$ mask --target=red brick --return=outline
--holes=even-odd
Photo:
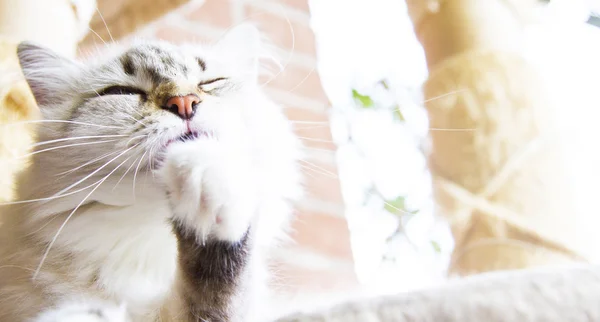
[[[322,103],[329,104],[329,100],[325,93],[316,67],[311,69],[289,63],[283,66],[283,70],[272,75],[268,76],[263,76],[260,81],[262,84],[266,83],[268,87],[270,87],[305,97]]]
[[[334,151],[337,147],[332,141],[331,129],[330,129],[328,116],[325,111],[321,112],[316,112],[311,110],[299,108],[286,108],[285,112],[288,118],[293,121],[297,121],[297,123],[293,123],[296,135],[301,138],[304,145],[310,150],[310,148],[322,150],[321,149]]]
[[[322,255],[334,257],[340,259],[347,259],[352,260],[353,256],[351,251],[350,236],[346,219],[344,218],[316,212],[302,211],[296,218],[292,226],[291,236],[298,246],[317,252]]]
[[[230,27],[233,23],[231,0],[206,0],[202,6],[191,12],[185,15],[187,19],[219,27],[226,28]]]
[[[209,43],[215,40],[215,39],[207,35],[203,35],[198,33],[191,32],[185,29],[178,27],[166,25],[162,25],[157,28],[154,36],[159,39],[165,40],[176,44],[187,43]]]
[[[351,291],[357,289],[359,285],[357,278],[351,266],[347,269],[328,270],[324,269],[310,269],[285,263],[274,263],[273,266],[275,272],[275,285],[277,291],[282,292],[290,291],[297,292],[324,292],[331,291],[335,292],[346,291]]]
[[[255,7],[250,4],[245,6],[245,15],[248,19],[256,24],[274,44],[283,49],[290,49],[294,48],[294,51],[315,56],[315,40],[313,32],[307,23],[301,23],[291,20],[288,23],[284,11],[280,14],[274,14]]]

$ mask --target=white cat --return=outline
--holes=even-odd
[[[22,69],[45,119],[40,126],[31,166],[19,179],[17,202],[0,208],[5,223],[0,227],[0,322],[142,321],[260,321],[267,276],[266,255],[292,215],[290,203],[301,195],[298,165],[300,146],[280,108],[263,94],[257,81],[263,49],[259,31],[250,25],[241,25],[230,32],[213,46],[175,46],[161,42],[141,42],[127,48],[115,47],[112,54],[86,63],[66,59],[35,45],[24,43],[17,49]]]

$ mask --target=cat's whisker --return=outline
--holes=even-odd
[[[133,112],[140,116],[140,121],[144,119],[145,117],[145,116],[135,109],[133,109]]]
[[[132,141],[138,139],[147,137],[149,135],[147,135],[141,134],[143,135],[138,135],[133,137],[129,139],[126,143],[127,147],[131,142]]]
[[[137,123],[145,127],[147,127],[147,124],[146,124],[140,120],[139,120],[134,117],[130,115],[127,115],[127,117],[131,119]]]
[[[102,37],[95,31],[90,27],[88,27],[88,30],[93,33],[96,37],[102,41],[105,46],[109,46],[108,45]]]
[[[146,169],[146,173],[144,177],[144,183],[146,183],[150,173],[153,178],[154,178],[154,172],[151,171],[154,167],[154,163],[155,156],[153,155],[153,151],[155,148],[156,143],[159,142],[160,138],[162,137],[162,133],[158,135],[157,135],[155,139],[151,142],[150,147],[148,155],[148,166]]]
[[[317,151],[320,152],[332,154],[336,154],[337,152],[338,151],[328,149],[324,149],[320,148],[309,147],[303,146],[302,149],[307,150]]]
[[[146,124],[140,120],[135,118],[134,116],[127,114],[124,116],[126,117],[141,125],[145,127],[147,127],[147,124]],[[116,111],[118,111],[115,106],[111,106],[112,109]],[[142,115],[138,112],[134,110],[136,112],[141,116]],[[115,120],[112,118],[111,118],[111,119]],[[117,120],[114,121],[117,122]]]
[[[474,128],[462,128],[464,129],[458,128],[429,128],[430,131],[438,131],[457,132],[471,132],[477,130]]]
[[[288,25],[292,42],[290,52],[286,61],[280,69],[280,71],[278,72],[264,83],[259,86],[263,87],[269,84],[282,74],[290,63],[295,52],[296,38],[295,32],[292,24],[287,13],[284,8],[281,4],[279,4],[281,12],[285,18],[286,22]]]
[[[398,208],[394,206],[388,202],[384,200],[383,199],[383,197],[379,196],[381,197],[383,201],[385,205],[391,208],[396,211],[400,212],[407,215],[412,215],[412,213],[408,211]],[[370,195],[376,195],[373,193],[367,193]]]
[[[119,153],[121,151],[114,151],[105,154],[99,157],[93,159],[87,162],[72,169],[64,171],[60,173],[56,174],[56,176],[64,176],[96,162],[106,158],[112,155]]]
[[[302,171],[304,172],[303,173],[313,178],[315,177],[313,173],[311,173],[315,171],[315,170],[305,165],[301,164],[299,164],[302,169],[311,170],[307,172]]]
[[[0,124],[0,126],[4,126],[19,125],[25,124],[48,123],[64,123],[82,125],[99,127],[100,128],[109,128],[122,130],[126,129],[124,127],[114,126],[102,125],[90,123],[74,121],[60,120],[30,120],[28,121],[24,121],[8,123],[4,123]]]
[[[16,265],[2,265],[1,267],[0,265],[0,269],[7,268],[17,268],[33,272],[36,270],[22,266]]]
[[[157,143],[159,139],[162,135],[157,135],[156,139],[151,146],[149,155],[149,159],[150,165],[149,169],[154,169],[155,167],[156,157],[155,153],[158,151],[156,143]],[[153,178],[155,177],[154,174],[153,170],[151,173],[151,174]]]
[[[100,181],[100,180],[89,185],[79,189],[73,191],[67,192],[60,194],[54,194],[53,196],[41,198],[24,200],[13,201],[11,202],[0,203],[0,206],[10,205],[21,204],[36,202],[40,202],[49,201],[60,198],[72,195],[88,189],[92,187]],[[116,151],[108,154],[108,155],[112,155],[123,151]],[[105,158],[108,156],[105,156],[101,158]],[[67,188],[63,189],[66,190]]]
[[[54,150],[66,148],[73,147],[88,145],[98,144],[114,142],[119,141],[117,140],[103,140],[105,141],[100,141],[88,142],[71,144],[55,147],[39,150],[23,155],[16,157],[19,158],[24,158],[37,154]]]
[[[444,94],[427,99],[422,102],[422,104],[446,97],[452,95],[463,92],[468,91],[468,89],[461,89],[459,90],[452,91]]]
[[[96,5],[96,10],[104,25],[110,38],[112,43],[115,43],[115,41],[112,35],[104,18],[98,7]]]
[[[60,142],[75,140],[84,139],[106,138],[125,137],[129,135],[97,135],[95,136],[90,136],[70,137],[65,138],[50,140],[46,141],[38,142],[32,145],[33,147],[50,144]]]
[[[88,179],[92,176],[100,171],[118,158],[125,154],[131,150],[139,145],[139,143],[123,151],[100,167],[95,170],[86,176],[75,183],[72,184],[68,187],[60,191],[56,194],[54,195],[60,195],[64,193],[69,191],[72,188],[78,185]]]
[[[288,121],[293,124],[318,124],[329,125],[329,122],[325,121],[305,121],[293,120]]]
[[[132,163],[129,167],[120,178],[114,186],[111,191],[114,191],[120,183],[125,177],[133,167],[136,163],[140,157],[139,157],[135,159],[134,159]]]
[[[313,67],[305,76],[302,80],[301,80],[293,87],[286,92],[291,93],[298,89],[303,83],[305,83],[312,74],[316,69],[316,67]]]
[[[135,203],[136,197],[136,182],[137,176],[140,166],[143,161],[144,158],[148,152],[147,149],[142,155],[136,167],[134,174],[132,187],[133,191],[133,199]]]
[[[308,161],[300,159],[299,161],[304,163],[308,166],[312,167],[312,170],[316,170],[314,169],[321,171],[321,174],[324,174],[332,178],[338,179],[338,176],[332,172],[328,171],[328,170],[318,166]]]
[[[155,148],[156,147],[152,147],[150,150],[149,159],[150,157],[150,165],[149,169],[154,169],[156,160],[155,162],[156,155],[153,153],[156,153]],[[151,173],[151,174],[153,178],[155,177],[154,172],[153,170]]]
[[[52,200],[57,199],[76,194],[80,192],[88,189],[92,187],[100,181],[98,181],[79,189],[59,195],[54,195],[50,197],[48,197],[33,199],[14,201],[10,202],[0,203],[0,206],[23,204],[37,202],[51,201]]]
[[[300,136],[298,136],[296,137],[302,140],[317,142],[324,143],[334,143],[333,141],[329,140],[313,138],[304,137]]]
[[[32,277],[32,281],[36,279],[50,251],[57,239],[60,234],[68,222],[72,217],[75,213],[85,202],[102,184],[105,181],[121,166],[133,156],[130,156],[122,162],[116,167],[97,184],[82,200],[73,210],[66,218],[59,228],[51,241],[48,245],[44,254],[43,255],[41,260]]]
[[[329,127],[329,124],[327,124],[325,125],[308,126],[304,127],[295,127],[294,125],[294,130],[299,131],[308,130],[321,129]]]
[[[47,222],[42,225],[37,229],[26,234],[28,235],[25,236],[33,236],[44,229],[47,226],[58,217],[54,216],[51,216]]]

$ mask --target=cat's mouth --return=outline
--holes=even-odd
[[[190,131],[186,133],[173,140],[172,139],[170,143],[177,142],[183,142],[192,141],[200,137],[201,135],[201,133],[197,131]]]
[[[171,144],[178,143],[185,143],[194,141],[203,138],[215,138],[215,134],[211,131],[197,130],[189,130],[177,137],[174,137],[165,142],[158,150],[158,151],[155,155],[155,159],[159,165],[165,158],[165,154],[168,148]]]
[[[211,136],[210,133],[203,131],[188,131],[178,137],[171,139],[165,144],[165,148],[169,146],[170,144],[178,142],[188,142],[193,141],[200,138],[206,138]]]
[[[174,143],[181,143],[190,142],[198,139],[204,137],[210,137],[209,133],[202,131],[188,131],[183,134],[177,137],[170,139],[164,144],[162,146],[156,154],[155,158],[158,165],[164,161],[166,151],[169,146]]]

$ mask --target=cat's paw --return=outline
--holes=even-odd
[[[78,303],[77,302],[61,304],[58,308],[46,311],[33,320],[33,322],[131,322],[130,318],[124,305],[117,306],[98,302],[88,302]]]
[[[173,144],[168,150],[164,165],[160,171],[160,176],[166,187],[167,194],[173,211],[173,219],[187,229],[193,230],[201,240],[211,237],[221,240],[235,242],[240,240],[248,230],[256,212],[257,204],[255,195],[256,189],[252,185],[252,172],[247,161],[244,156],[225,151],[216,140],[205,139],[190,142]]]

